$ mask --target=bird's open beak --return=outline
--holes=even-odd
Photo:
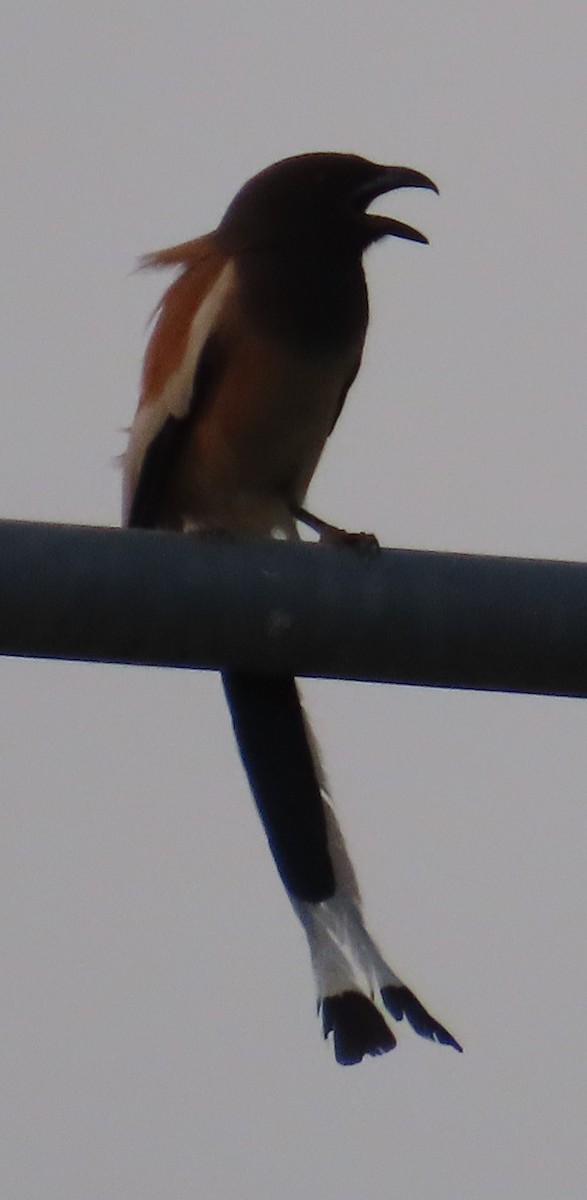
[[[382,168],[368,183],[361,186],[354,195],[366,207],[376,198],[393,190],[406,187],[426,188],[438,193],[438,187],[430,178],[418,171],[408,168],[396,166]],[[428,240],[422,233],[408,225],[395,219],[377,214],[366,214],[371,229],[377,228],[378,236],[390,235],[427,244]]]

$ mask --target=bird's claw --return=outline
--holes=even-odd
[[[373,556],[379,552],[380,544],[375,534],[363,531],[350,531],[331,527],[322,534],[321,540],[327,543],[347,547],[365,556]]]
[[[308,526],[318,533],[322,543],[349,547],[363,554],[372,555],[378,552],[380,548],[379,541],[373,533],[348,531],[330,523],[310,512],[299,505],[294,505],[291,510],[294,519]]]

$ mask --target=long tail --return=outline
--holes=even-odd
[[[294,679],[286,676],[262,677],[246,673],[226,672],[223,681],[240,753],[279,874],[307,936],[318,992],[318,1003],[325,1038],[332,1032],[336,1059],[341,1064],[357,1063],[366,1055],[380,1055],[392,1049],[397,1042],[383,1015],[382,1008],[399,1021],[405,1016],[419,1035],[461,1049],[454,1037],[427,1012],[386,962],[365,927],[358,884],[327,789],[316,743],[302,708]]]

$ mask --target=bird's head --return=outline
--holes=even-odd
[[[426,237],[415,229],[393,218],[367,212],[368,205],[379,196],[402,187],[418,187],[438,191],[436,185],[424,174],[409,168],[376,164],[356,155],[324,152],[306,154],[285,159],[271,165],[248,181],[237,194],[227,210],[217,231],[218,238],[229,254],[272,247],[293,248],[297,247],[330,253],[351,252],[359,257],[368,245],[388,235],[426,243]]]

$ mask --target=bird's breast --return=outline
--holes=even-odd
[[[291,532],[290,504],[302,501],[338,412],[342,399],[362,346],[353,343],[335,352],[305,352],[284,344],[236,314],[227,312],[225,321],[217,329],[219,365],[213,393],[188,432],[178,474],[182,510],[195,521],[206,521],[237,532],[267,535],[278,525]]]

